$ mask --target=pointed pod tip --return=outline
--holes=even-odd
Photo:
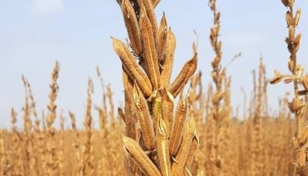
[[[122,134],[122,139],[125,144],[129,139],[128,137]]]

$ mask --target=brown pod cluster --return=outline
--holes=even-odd
[[[125,89],[125,113],[119,108],[119,114],[126,125],[126,137],[123,137],[124,148],[128,157],[126,163],[128,166],[127,174],[155,176],[153,175],[172,176],[183,175],[190,173],[189,169],[197,149],[196,141],[195,126],[189,126],[189,133],[184,130],[187,117],[188,102],[188,98],[181,96],[179,103],[175,111],[175,100],[187,84],[195,72],[197,67],[197,55],[195,46],[192,59],[186,62],[181,71],[171,85],[170,82],[176,45],[176,38],[167,22],[166,14],[164,12],[158,27],[154,9],[161,0],[118,0],[123,16],[129,39],[129,47],[118,39],[112,38],[114,49],[122,62],[123,76],[123,82]],[[171,168],[178,168],[174,174]]]

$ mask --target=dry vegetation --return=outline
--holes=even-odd
[[[97,75],[103,91],[101,105],[95,107],[92,102],[93,82],[90,78],[88,84],[86,106],[84,117],[84,128],[77,130],[75,113],[71,112],[59,112],[56,103],[59,87],[57,81],[60,71],[60,66],[57,62],[51,74],[49,101],[47,114],[38,116],[30,84],[26,78],[22,77],[25,89],[25,102],[21,113],[11,109],[11,129],[0,130],[0,171],[2,175],[124,175],[174,176],[195,175],[205,176],[232,175],[236,176],[287,175],[307,175],[307,154],[306,99],[299,97],[307,94],[308,86],[308,76],[304,75],[302,66],[296,62],[296,54],[299,48],[300,36],[295,34],[295,29],[299,24],[300,11],[293,11],[294,0],[281,0],[288,10],[286,17],[289,35],[286,40],[290,54],[289,67],[290,75],[281,74],[277,71],[270,83],[276,83],[282,80],[286,83],[294,82],[294,96],[289,104],[287,94],[280,99],[278,112],[269,113],[267,87],[266,68],[261,59],[258,69],[254,71],[252,81],[254,86],[249,100],[244,90],[243,109],[244,115],[240,117],[236,109],[231,106],[231,77],[227,74],[227,69],[221,66],[222,53],[221,49],[222,43],[219,39],[220,29],[220,13],[216,5],[216,0],[209,0],[209,6],[213,14],[213,26],[210,30],[210,42],[214,52],[211,75],[213,82],[205,86],[202,81],[201,72],[196,73],[198,56],[197,52],[198,42],[193,43],[193,51],[192,58],[186,62],[173,81],[171,77],[176,47],[176,38],[168,24],[165,13],[161,18],[160,23],[156,22],[155,7],[159,4],[159,0],[118,0],[128,34],[129,44],[112,37],[113,46],[122,63],[124,92],[125,96],[124,105],[115,113],[111,85],[106,86],[98,68]],[[71,120],[71,128],[64,129],[64,117]],[[23,128],[17,128],[15,123],[23,116]],[[98,117],[99,129],[93,128],[93,119]],[[54,128],[56,118],[60,119],[59,129]],[[186,92],[185,86],[189,88]]]

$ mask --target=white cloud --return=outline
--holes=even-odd
[[[46,16],[53,15],[57,14],[64,10],[64,4],[63,0],[32,0],[33,1],[33,5],[32,7],[33,9],[33,13],[37,15],[42,15]]]

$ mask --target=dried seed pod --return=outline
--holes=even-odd
[[[153,125],[153,122],[148,110],[149,109],[147,104],[146,100],[140,91],[137,84],[135,82],[133,90],[133,96],[134,102],[136,106],[137,114],[139,120],[142,133],[142,135],[144,143],[146,149],[150,150],[155,149],[155,137]]]
[[[221,13],[219,12],[217,12],[215,16],[214,22],[215,21],[220,21],[220,19]]]
[[[180,98],[180,100],[177,106],[176,113],[174,117],[172,129],[170,137],[170,154],[171,156],[175,156],[177,153],[181,142],[184,126],[186,120],[187,110],[187,98],[184,99],[182,95]]]
[[[291,43],[295,42],[294,41],[295,35],[295,28],[293,26],[289,26],[289,38],[288,38]]]
[[[293,21],[294,26],[298,26],[301,14],[301,9],[298,9],[296,12],[294,19],[294,23]]]
[[[141,14],[140,23],[140,27],[143,41],[145,58],[144,58],[147,65],[147,69],[148,71],[149,77],[153,86],[154,90],[158,90],[160,87],[160,75],[158,63],[157,54],[155,44],[155,40],[152,34],[153,33],[149,19],[145,13],[144,12]]]
[[[143,174],[151,176],[161,176],[161,175],[158,169],[150,159],[140,147],[136,141],[125,136],[122,136],[123,144],[123,146],[125,150],[128,157],[132,159],[137,166],[142,170]]]
[[[300,45],[300,43],[296,43],[298,44],[295,44],[294,48],[294,52],[297,53],[299,49]]]
[[[214,105],[218,105],[221,100],[222,100],[224,96],[224,92],[220,91],[219,91],[215,93],[212,99]]]
[[[308,138],[308,126],[306,126],[301,134],[298,135],[298,141],[300,145],[304,145],[306,142]]]
[[[298,150],[297,153],[297,163],[300,167],[304,166],[307,162],[307,156],[305,148],[302,148]]]
[[[137,139],[137,129],[136,124],[137,120],[135,116],[135,114],[133,114],[134,105],[133,100],[133,82],[129,77],[125,71],[123,71],[122,74],[124,88],[125,102],[124,112],[125,116],[126,133],[126,137],[127,136],[133,139]],[[107,110],[107,107],[106,108]]]
[[[157,37],[156,37],[158,29],[157,21],[156,20],[156,16],[154,11],[154,7],[152,1],[153,0],[142,0],[143,5],[141,6],[143,6],[145,11],[143,12],[146,12],[146,16],[148,17],[150,26],[151,26],[152,30],[151,29],[152,33],[152,36],[154,36],[155,42]]]
[[[170,92],[165,88],[160,91],[160,92],[162,100],[162,117],[164,121],[167,128],[167,132],[168,138],[170,137],[172,126],[173,121],[173,117],[174,101],[175,101],[174,98]]]
[[[197,135],[195,135],[192,140],[192,143],[190,148],[189,151],[188,157],[185,165],[189,168],[191,167],[193,163],[194,157],[195,152],[198,150],[199,144],[199,139]]]
[[[153,6],[155,9],[156,7],[159,3],[161,0],[152,0]]]
[[[165,14],[164,12],[161,21],[160,26],[158,31],[157,42],[156,47],[157,45],[157,56],[158,62],[161,62],[161,59],[162,61],[165,53],[166,47],[166,46],[168,38],[168,28],[166,19]]]
[[[299,49],[300,44],[301,34],[298,34],[295,39],[294,42],[294,49],[295,53],[297,53]]]
[[[167,131],[167,127],[163,119],[161,118],[158,119],[157,136],[157,149],[156,147],[157,152],[160,169],[161,172],[163,176],[171,176],[171,168],[169,152],[169,143]]]
[[[301,35],[302,34],[298,34],[295,39],[294,42],[294,44],[300,43]]]
[[[174,34],[173,33],[169,27],[168,36],[168,38],[166,46],[166,48],[163,60],[161,62],[162,67],[161,72],[161,85],[164,86],[168,85],[169,87],[170,81],[172,70],[174,57],[174,53],[176,48],[176,38]]]
[[[184,66],[172,84],[171,83],[170,91],[174,97],[178,97],[176,96],[182,91],[184,87],[196,70],[197,66],[197,54],[198,53],[194,54],[193,58],[187,62],[186,62]]]
[[[211,61],[212,67],[213,69],[217,69],[220,63],[221,59],[221,57],[217,56],[216,56],[212,62]]]
[[[211,74],[211,76],[214,82],[216,83],[218,80],[216,73],[212,71]]]
[[[177,161],[172,164],[172,175],[178,176],[183,175],[184,175],[185,171],[186,164],[187,160],[189,157],[189,150],[191,147],[193,138],[196,136],[195,121],[191,118],[185,126],[184,130],[183,137],[179,151],[175,159]]]
[[[294,97],[292,101],[292,102],[289,103],[289,108],[292,113],[298,113],[299,110],[305,106],[302,102],[298,97]]]
[[[122,7],[123,16],[126,28],[128,33],[131,46],[133,50],[137,55],[141,55],[142,52],[141,37],[138,21],[134,10],[129,0],[123,0],[122,3],[121,7]]]
[[[220,40],[219,42],[217,42],[216,50],[219,51],[216,53],[219,53],[221,51],[222,43]]]
[[[285,76],[281,74],[281,73],[276,70],[275,71],[275,77],[273,78],[269,81],[271,85],[272,84],[275,84],[280,82]]]
[[[293,25],[293,20],[290,12],[288,11],[286,14],[286,19],[287,25],[288,27],[292,25]]]
[[[135,61],[128,48],[124,43],[117,39],[113,38],[112,37],[113,43],[113,45],[114,49],[120,58],[122,62],[124,69],[128,74],[131,78],[132,80],[136,80],[142,91],[145,96],[148,97],[152,94],[152,86],[150,81],[147,76],[137,64]]]

